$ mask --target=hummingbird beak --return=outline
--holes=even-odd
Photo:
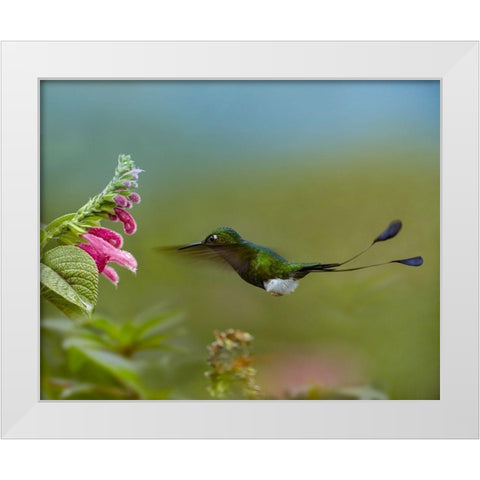
[[[182,250],[197,246],[203,245],[203,242],[199,241],[201,242],[197,242],[189,244],[186,245],[178,248],[178,250]]]

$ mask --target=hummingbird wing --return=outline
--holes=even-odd
[[[244,258],[240,255],[240,249],[235,245],[209,245],[199,244],[187,249],[182,249],[183,246],[177,246],[157,247],[156,250],[160,252],[179,254],[186,257],[196,260],[208,260],[223,266],[230,265],[238,271],[248,268],[249,264],[249,260]]]

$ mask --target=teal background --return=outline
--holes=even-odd
[[[102,278],[97,311],[123,321],[160,303],[184,311],[184,330],[188,352],[179,371],[176,394],[178,398],[205,398],[205,346],[213,340],[213,329],[239,328],[254,335],[255,365],[259,372],[259,384],[267,391],[280,396],[286,389],[317,383],[331,387],[371,385],[395,399],[439,399],[439,265],[440,83],[433,81],[41,81],[41,221],[47,223],[62,214],[76,210],[109,182],[119,153],[128,153],[144,171],[139,180],[142,203],[131,210],[138,224],[138,233],[125,239],[125,249],[133,253],[140,265],[136,276],[119,268],[120,282],[117,290]],[[402,220],[405,226],[396,239],[377,245],[356,265],[422,254],[426,262],[420,269],[393,265],[363,271],[331,275],[314,273],[302,280],[295,294],[277,299],[242,281],[231,269],[157,253],[154,247],[199,241],[217,226],[231,226],[247,239],[271,247],[290,260],[331,262],[343,260],[364,247],[396,217]],[[58,315],[51,306],[42,305],[42,317]],[[119,230],[118,224],[103,222],[107,227]]]

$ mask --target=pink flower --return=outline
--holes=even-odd
[[[96,263],[99,273],[103,273],[111,282],[117,285],[119,280],[118,274],[113,268],[108,265],[109,262],[114,262],[121,266],[126,268],[135,273],[137,268],[137,262],[133,255],[126,251],[120,249],[123,243],[123,239],[117,232],[101,227],[93,227],[88,230],[88,233],[83,234],[81,237],[89,242],[76,245],[87,252],[93,259]]]
[[[106,266],[105,267],[102,273],[113,283],[117,286],[119,281],[119,277],[117,273],[112,267]]]
[[[126,234],[130,235],[135,233],[136,231],[136,224],[134,219],[130,213],[129,213],[123,209],[118,207],[114,208],[115,213],[118,218],[123,224],[124,230]]]
[[[102,238],[113,246],[120,249],[123,245],[123,239],[121,235],[116,232],[106,228],[100,227],[92,227],[88,229],[88,234],[90,234]]]

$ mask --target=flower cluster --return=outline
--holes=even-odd
[[[118,193],[113,199],[116,205],[113,212],[108,214],[110,221],[118,221],[122,222],[125,233],[129,235],[136,233],[136,224],[134,219],[130,213],[125,210],[131,208],[133,204],[137,204],[141,201],[139,194],[135,192],[131,192],[128,188],[127,190],[120,190],[114,193]],[[126,180],[123,185],[131,188],[132,182],[136,186],[137,184],[128,180]],[[136,178],[140,169],[134,169],[130,174]]]
[[[77,246],[89,254],[94,260],[97,266],[99,273],[103,273],[115,286],[118,284],[119,278],[117,273],[112,267],[107,264],[110,262],[114,262],[121,266],[126,268],[135,273],[137,268],[137,263],[132,254],[121,249],[123,243],[123,239],[121,235],[109,229],[101,227],[92,227],[81,237],[89,243],[80,243]]]
[[[84,250],[95,260],[99,273],[103,273],[106,277],[116,285],[118,284],[118,275],[113,268],[108,265],[109,262],[114,262],[135,272],[137,267],[137,263],[134,257],[128,252],[121,250],[123,239],[121,235],[114,231],[101,226],[101,221],[105,219],[122,223],[125,234],[130,235],[134,234],[137,228],[135,220],[128,210],[141,201],[140,195],[134,191],[138,186],[138,175],[142,170],[137,168],[129,155],[120,155],[114,176],[102,192],[92,198],[75,213],[65,215],[51,222],[41,233],[41,250],[52,238],[65,245],[73,244]]]
[[[251,355],[250,351],[253,338],[249,333],[238,330],[229,329],[225,332],[214,332],[216,339],[208,348],[210,354],[208,362],[212,368],[204,374],[210,379],[209,391],[212,396],[218,398],[245,398],[253,399],[258,398],[259,390],[255,380],[256,371],[251,365]]]
[[[124,158],[121,165],[119,157],[119,165],[114,178],[101,194],[104,201],[100,204],[102,213],[107,213],[110,220],[115,222],[120,221],[123,225],[124,232],[128,235],[135,234],[137,227],[134,218],[127,210],[135,204],[140,203],[140,195],[132,190],[137,187],[138,174],[143,170],[134,167],[133,163],[129,164],[130,157]],[[88,242],[76,245],[85,251],[95,260],[99,273],[103,273],[109,280],[117,286],[119,279],[117,272],[107,263],[114,262],[136,273],[137,263],[133,255],[126,251],[121,250],[123,239],[121,235],[114,231],[103,227],[89,227],[87,232],[81,235],[82,239]],[[114,203],[112,211],[111,199]]]

